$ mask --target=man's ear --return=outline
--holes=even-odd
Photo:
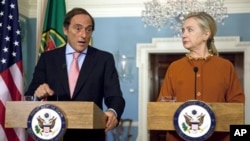
[[[63,31],[66,36],[67,36],[68,32],[68,29],[64,27],[63,26]]]

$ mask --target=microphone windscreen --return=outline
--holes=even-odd
[[[194,67],[193,69],[195,73],[198,72],[198,67]]]

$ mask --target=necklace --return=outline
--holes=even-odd
[[[196,57],[192,57],[190,53],[188,53],[187,52],[186,57],[188,57],[189,60],[206,60],[211,57],[214,55],[210,53],[205,57],[200,57],[194,58]]]

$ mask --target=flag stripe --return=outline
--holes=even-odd
[[[5,107],[3,102],[1,100],[0,102],[0,109],[1,113],[0,114],[3,115],[4,115],[5,111]],[[5,117],[4,116],[0,116],[0,124],[3,125],[4,125],[4,123],[5,119],[4,121]],[[0,125],[0,127],[1,127],[1,126]]]
[[[15,100],[16,99],[16,95],[19,96],[20,96],[20,93],[19,93],[15,84],[13,80],[13,78],[11,74],[10,69],[6,69],[8,70],[3,71],[1,75],[2,75],[3,81],[4,81],[6,85],[8,90],[9,90],[9,93],[11,97],[11,100]]]
[[[2,125],[4,125],[4,116],[0,116],[0,136],[0,141],[7,141],[7,138],[5,134],[4,127],[1,126]],[[2,102],[2,100],[0,100],[0,115],[4,115],[5,111],[5,107]]]
[[[21,98],[23,90],[23,76],[21,71],[22,69],[20,70],[20,66],[22,68],[22,61],[20,61],[18,62],[12,66],[11,66],[9,70],[10,70],[10,72],[15,84],[12,86],[16,86],[15,87],[16,92],[12,92],[15,93],[16,93],[12,98],[16,100],[21,100]]]
[[[19,138],[16,133],[14,129],[12,128],[5,128],[5,132],[8,139],[8,141],[19,141]]]
[[[5,102],[11,100],[11,98],[9,94],[9,91],[3,79],[2,78],[1,74],[0,76],[0,84],[1,88],[0,95],[0,100],[2,101],[0,101],[5,107]],[[4,116],[4,113],[3,114]]]
[[[24,141],[25,140],[25,136],[24,129],[22,128],[14,128],[16,134],[18,139],[17,141]]]

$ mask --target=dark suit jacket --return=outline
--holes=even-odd
[[[102,51],[93,47],[89,47],[84,61],[81,68],[74,93],[72,99],[70,98],[68,80],[65,51],[65,47],[61,47],[53,50],[45,52],[41,55],[37,64],[34,72],[32,81],[25,95],[34,95],[35,91],[40,84],[47,83],[50,87],[55,93],[52,97],[48,97],[48,101],[93,101],[103,110],[103,99],[105,104],[109,108],[113,108],[117,112],[118,120],[119,120],[123,112],[125,105],[125,101],[122,95],[120,87],[119,80],[113,56],[112,54],[104,51]],[[83,109],[75,109],[78,110],[85,110]]]

